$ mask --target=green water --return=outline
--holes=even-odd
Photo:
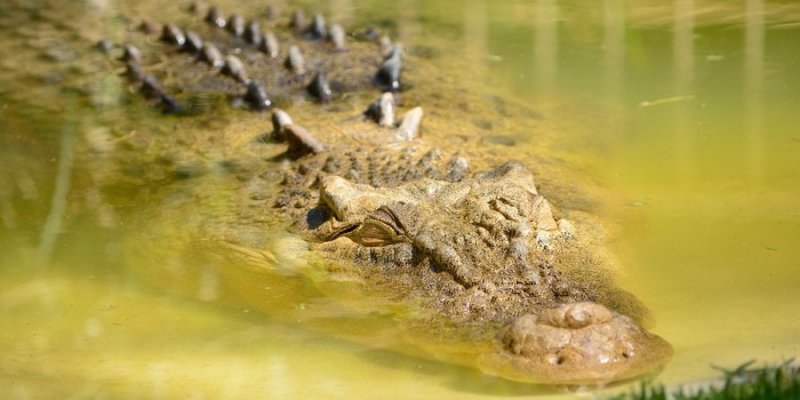
[[[618,232],[610,246],[621,261],[619,283],[636,294],[652,311],[655,331],[673,344],[676,356],[658,378],[672,384],[711,376],[710,364],[733,366],[746,360],[777,361],[800,354],[800,317],[796,293],[800,283],[800,197],[799,68],[800,8],[783,2],[639,1],[557,2],[553,0],[488,2],[412,1],[356,3],[342,0],[312,6],[345,21],[392,18],[395,34],[406,43],[430,43],[446,56],[459,55],[469,60],[475,81],[491,82],[492,94],[521,98],[562,130],[563,146],[548,146],[554,159],[577,160],[576,167],[603,192],[600,216]],[[550,389],[507,382],[466,368],[383,350],[369,334],[359,341],[308,328],[305,321],[282,318],[229,299],[236,294],[216,295],[214,285],[201,286],[190,296],[183,287],[146,284],[125,254],[147,208],[149,189],[121,185],[112,193],[98,189],[107,179],[100,151],[87,155],[85,149],[101,147],[103,132],[130,128],[147,110],[120,104],[122,84],[112,78],[92,79],[103,69],[78,62],[101,34],[114,38],[126,25],[115,15],[133,6],[95,0],[58,7],[36,2],[12,2],[0,6],[3,57],[0,64],[0,320],[0,392],[11,398],[71,397],[324,398],[488,398],[505,396],[554,395]],[[179,13],[178,6],[142,1],[141,13]],[[520,146],[536,147],[535,134],[512,131]],[[81,24],[80,35],[58,25],[52,14]],[[307,304],[287,298],[279,308],[302,310]],[[309,289],[300,294],[319,304],[319,293]],[[382,328],[380,321],[370,321],[362,330]],[[246,6],[226,3],[226,10]]]

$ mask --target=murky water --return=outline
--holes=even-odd
[[[635,293],[653,312],[656,332],[675,345],[675,357],[659,377],[669,384],[700,379],[712,374],[709,364],[729,366],[754,358],[768,363],[799,355],[800,324],[795,293],[800,282],[800,178],[800,112],[800,78],[796,53],[800,40],[800,9],[776,1],[708,2],[685,0],[628,4],[620,0],[606,0],[592,5],[551,0],[487,2],[411,1],[358,3],[342,0],[310,7],[352,24],[371,19],[397,21],[389,27],[406,43],[426,43],[445,57],[457,55],[468,60],[474,79],[491,84],[490,94],[523,99],[564,137],[546,146],[553,159],[566,160],[602,193],[601,217],[619,229],[611,247],[621,261],[620,284]],[[3,58],[0,62],[0,275],[0,352],[0,391],[13,398],[52,397],[160,397],[484,398],[514,395],[553,395],[548,389],[502,381],[470,369],[392,352],[393,323],[379,318],[360,319],[328,301],[317,286],[300,279],[259,280],[242,270],[238,292],[222,290],[200,260],[194,260],[200,274],[192,281],[150,279],[140,265],[170,265],[168,261],[129,250],[137,238],[173,234],[181,223],[151,220],[163,183],[117,182],[111,191],[104,150],[114,146],[113,138],[135,136],[136,119],[154,116],[143,104],[125,104],[125,85],[100,65],[86,65],[94,40],[104,36],[118,41],[127,24],[117,15],[132,12],[129,5],[100,1],[62,6],[19,1],[0,6]],[[145,1],[133,12],[168,17],[181,12],[178,6]],[[537,154],[537,132],[502,132]],[[248,9],[245,5],[225,4],[225,9]],[[253,301],[266,292],[269,300]]]

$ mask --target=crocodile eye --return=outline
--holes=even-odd
[[[399,234],[389,225],[377,219],[367,218],[360,227],[348,235],[349,238],[360,245],[368,247],[381,246],[396,243],[402,241]]]
[[[368,247],[381,246],[402,242],[405,238],[402,233],[402,227],[394,214],[389,208],[382,206],[365,219],[359,227],[351,232],[346,236],[358,244]]]

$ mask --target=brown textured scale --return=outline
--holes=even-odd
[[[281,191],[274,205],[278,207],[287,207],[303,212],[316,206],[319,199],[319,182],[326,176],[341,176],[356,184],[364,184],[376,187],[393,187],[423,179],[430,179],[451,182],[459,181],[467,175],[468,169],[466,159],[459,155],[445,157],[439,148],[424,150],[411,144],[401,150],[377,149],[362,147],[341,152],[333,151],[319,153],[301,158],[285,171]],[[297,199],[297,193],[304,193]]]

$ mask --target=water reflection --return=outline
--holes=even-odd
[[[417,0],[400,0],[397,4],[397,31],[398,37],[401,41],[406,40],[423,38],[420,23],[420,17],[419,12],[421,9],[420,5]]]
[[[535,87],[540,96],[546,96],[556,89],[558,80],[558,55],[559,44],[558,29],[559,7],[557,0],[537,0],[535,5],[534,48]]]
[[[603,29],[603,40],[602,47],[603,51],[604,73],[605,73],[604,80],[606,84],[605,95],[611,104],[619,104],[622,99],[625,71],[625,9],[623,0],[604,0]]]
[[[465,55],[468,63],[474,71],[474,76],[478,79],[486,79],[489,77],[487,65],[487,58],[489,57],[488,40],[488,14],[485,2],[484,0],[480,0],[466,3],[464,7],[464,15],[463,19],[464,31]]]
[[[48,214],[42,230],[37,251],[40,263],[45,266],[49,263],[56,240],[57,236],[62,229],[63,222],[67,206],[75,149],[75,137],[73,125],[68,122],[64,126],[61,132],[59,157],[53,193]]]
[[[674,87],[674,93],[678,96],[690,96],[694,94],[695,62],[694,0],[676,0],[674,4],[674,14],[675,18],[673,30]],[[695,172],[694,159],[696,151],[694,145],[697,139],[695,133],[694,126],[696,122],[694,113],[695,103],[691,101],[680,101],[675,105],[674,136],[676,140],[676,146],[675,159],[677,176],[681,179],[687,179]]]
[[[757,182],[763,179],[764,171],[764,131],[763,118],[764,88],[763,84],[764,76],[764,43],[765,39],[764,22],[764,7],[763,0],[747,0],[746,5],[745,37],[744,46],[745,61],[744,65],[745,75],[744,99],[745,115],[746,154],[747,175],[751,182]]]

